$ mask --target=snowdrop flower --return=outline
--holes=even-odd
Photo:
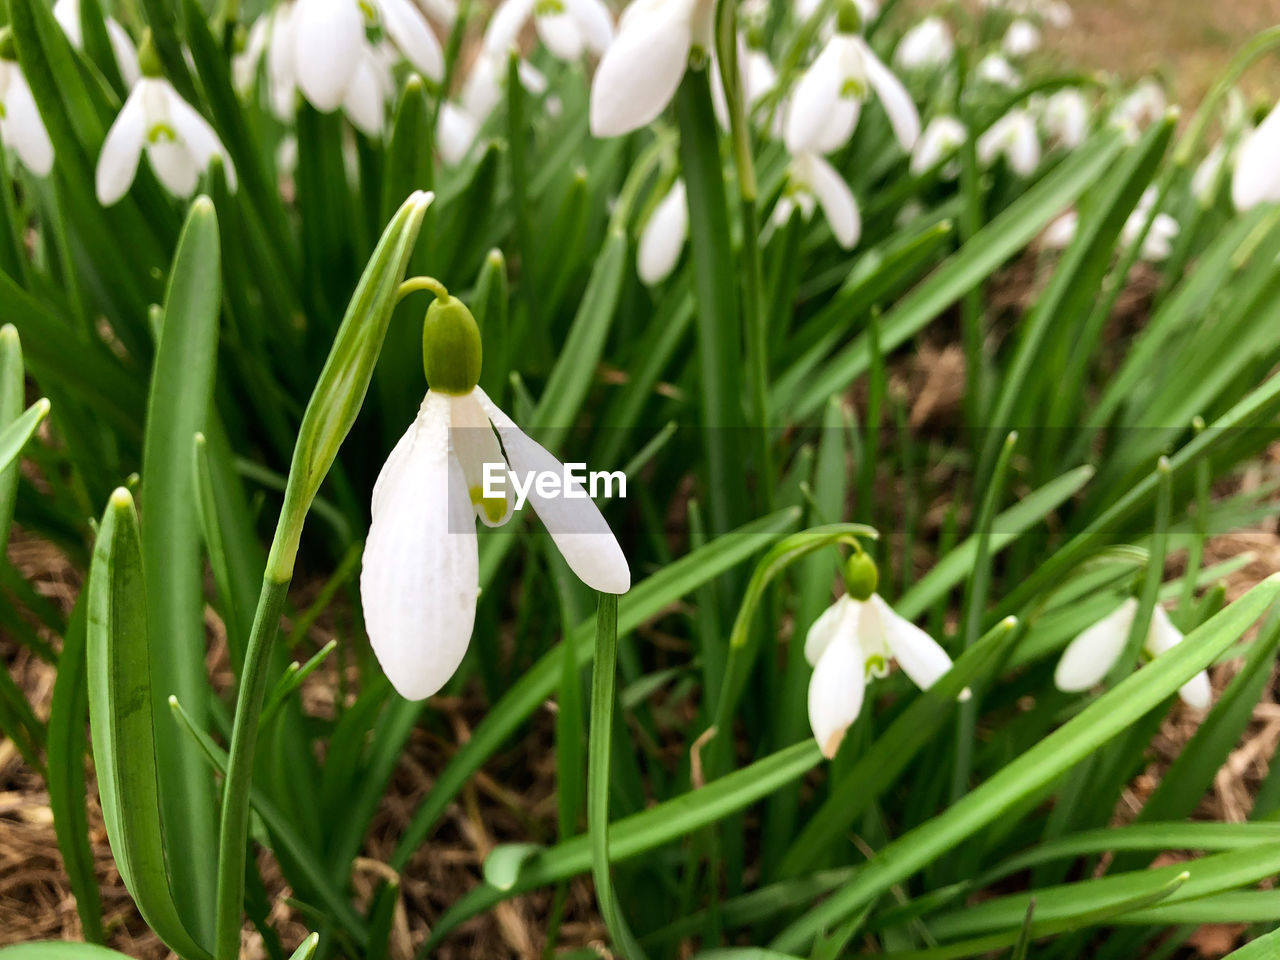
[[[411,0],[296,0],[290,22],[293,72],[299,89],[314,107],[325,113],[342,106],[350,109],[352,97],[359,101],[357,112],[365,116],[371,108],[371,96],[377,77],[372,74],[366,30],[381,28],[397,50],[424,76],[437,82],[444,77],[444,62],[441,48],[425,19]]]
[[[504,56],[517,45],[520,32],[532,15],[539,37],[552,54],[562,60],[575,61],[588,51],[597,54],[603,53],[613,40],[613,24],[608,8],[599,0],[503,0],[496,9],[485,32],[484,45],[489,55]]]
[[[400,695],[416,701],[434,694],[450,679],[466,652],[473,628],[478,585],[477,517],[488,526],[501,526],[513,513],[512,496],[485,496],[486,464],[493,464],[522,476],[565,475],[563,464],[523,432],[477,385],[482,360],[479,330],[468,308],[441,288],[424,324],[424,365],[429,388],[413,423],[394,448],[379,474],[372,497],[372,520],[364,552],[360,587],[368,636],[383,669]],[[592,589],[623,594],[631,585],[627,561],[599,510],[579,484],[571,481],[563,496],[545,497],[534,482],[527,495],[571,569]]]
[[[954,41],[948,24],[938,16],[929,16],[907,31],[903,36],[894,53],[894,63],[900,70],[915,71],[935,68],[947,64],[953,59],[955,51]]]
[[[1082,692],[1101,682],[1110,671],[1124,651],[1139,605],[1137,598],[1129,597],[1117,609],[1087,629],[1070,642],[1056,668],[1054,679],[1055,685],[1064,692]],[[1157,604],[1153,611],[1150,626],[1142,648],[1144,655],[1153,659],[1173,648],[1182,641],[1183,635],[1171,622],[1163,607]],[[1211,706],[1212,690],[1207,672],[1202,671],[1180,688],[1179,696],[1188,706],[1203,710]]]
[[[1051,0],[1051,2],[1039,4],[1039,13],[1051,26],[1061,29],[1070,25],[1074,19],[1074,15],[1070,6],[1063,0]]]
[[[994,53],[986,56],[980,61],[975,69],[976,76],[981,82],[1008,87],[1017,87],[1021,82],[1021,76],[1003,56]]]
[[[663,198],[654,209],[642,231],[637,252],[637,271],[640,278],[645,284],[652,286],[664,280],[672,271],[677,263],[686,240],[688,229],[688,213],[685,186],[682,180],[677,179]]]
[[[859,716],[868,680],[888,676],[890,661],[897,661],[905,674],[924,691],[951,669],[952,663],[945,651],[921,629],[899,615],[875,592],[877,578],[874,562],[859,552],[849,559],[845,573],[847,591],[813,623],[805,639],[804,656],[814,668],[808,691],[808,710],[812,732],[825,757],[834,758],[847,730]]]
[[[259,64],[266,57],[267,98],[273,113],[282,124],[293,119],[298,87],[295,66],[293,28],[295,0],[284,0],[255,21],[249,31],[244,50],[232,59],[233,84],[241,95],[247,95],[252,88]]]
[[[1201,207],[1206,208],[1211,207],[1216,197],[1221,178],[1228,156],[1226,141],[1219,141],[1196,167],[1191,180],[1190,189],[1193,196]]]
[[[813,153],[802,153],[792,157],[786,187],[774,210],[772,221],[775,226],[784,226],[797,209],[805,220],[810,219],[816,206],[820,206],[838,242],[846,249],[851,249],[857,245],[861,232],[860,212],[850,187],[821,155]]]
[[[163,77],[148,40],[144,40],[140,56],[141,77],[133,88],[106,135],[96,167],[96,196],[103,206],[113,205],[123,197],[133,183],[141,156],[144,150],[154,173],[167,190],[180,197],[188,197],[195,191],[199,178],[216,155],[221,159],[229,188],[234,190],[236,185],[235,169],[225,148],[208,122],[176,92],[171,83]]]
[[[854,4],[846,0],[840,8],[836,31],[798,81],[791,95],[785,130],[785,142],[790,153],[813,152],[830,153],[848,141],[857,125],[862,103],[872,90],[877,94],[888,116],[895,135],[905,151],[911,151],[920,133],[920,118],[914,102],[903,84],[879,59],[859,34],[860,17]]]
[[[442,102],[438,116],[436,136],[443,161],[451,166],[461,162],[470,150],[487,118],[502,99],[506,76],[504,59],[482,53],[471,67],[463,87],[460,103]],[[545,77],[528,62],[521,59],[518,65],[518,73],[522,85],[529,94],[540,95],[548,89]],[[549,97],[547,104],[548,113],[553,110]]]
[[[1140,253],[1141,259],[1151,262],[1159,262],[1167,259],[1172,250],[1172,243],[1179,233],[1179,225],[1175,219],[1167,214],[1161,213],[1155,217],[1143,241]],[[1121,234],[1121,242],[1128,247],[1136,242],[1139,235],[1150,215],[1157,198],[1157,190],[1150,186],[1144,193],[1133,211],[1127,219]]]
[[[1041,237],[1041,246],[1045,249],[1059,251],[1064,250],[1075,238],[1078,228],[1078,214],[1073,210],[1069,210],[1057,218],[1046,228]]]
[[[600,138],[618,136],[645,126],[661,114],[676,93],[691,58],[702,61],[709,57],[714,45],[714,0],[633,0],[621,16],[616,37],[605,52],[596,70],[591,86],[589,120],[592,134]]]
[[[455,166],[464,159],[478,135],[481,124],[463,108],[448,101],[441,103],[437,120],[436,139],[443,161],[449,166]]]
[[[1002,47],[1006,55],[1015,59],[1025,57],[1039,48],[1041,44],[1041,35],[1039,29],[1029,20],[1019,18],[1013,21],[1008,28],[1003,38]]]
[[[1232,184],[1232,200],[1238,211],[1245,211],[1265,202],[1280,202],[1280,103],[1278,103],[1254,131],[1246,136],[1238,150]]]
[[[940,115],[933,118],[925,128],[913,151],[910,164],[910,170],[913,175],[919,176],[932,169],[945,160],[949,159],[967,139],[967,129],[963,123],[954,117],[947,115]],[[944,169],[943,176],[948,179],[954,179],[955,169]]]
[[[1112,116],[1112,123],[1120,128],[1129,142],[1136,142],[1142,129],[1162,117],[1167,109],[1167,100],[1161,87],[1152,79],[1145,79],[1115,107]]]
[[[137,51],[128,33],[120,23],[110,16],[105,16],[104,24],[116,64],[127,88],[131,88],[140,76]],[[53,8],[54,17],[72,45],[78,50],[83,50],[83,42],[79,0],[57,0]]]
[[[1003,156],[1013,171],[1023,177],[1030,176],[1040,164],[1041,150],[1035,121],[1027,109],[1015,108],[1001,118],[979,137],[976,146],[979,162],[985,166],[993,164],[999,156]]]
[[[752,47],[740,34],[738,46],[738,67],[746,111],[748,115],[760,99],[774,89],[777,83],[777,73],[766,52]],[[718,59],[713,59],[712,66],[711,90],[713,105],[718,121],[722,127],[727,129],[729,125],[728,109],[720,76]],[[775,126],[780,124],[776,119]]]
[[[1055,93],[1046,100],[1041,114],[1044,127],[1050,138],[1067,149],[1074,149],[1082,143],[1088,131],[1090,112],[1088,101],[1077,88],[1066,88]]]
[[[13,56],[11,35],[6,30],[0,41],[0,141],[11,150],[31,173],[41,177],[47,176],[51,171],[54,159],[54,150],[21,67]]]

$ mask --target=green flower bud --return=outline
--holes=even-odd
[[[17,53],[12,31],[10,27],[6,26],[0,29],[0,59],[13,62],[17,60]]]
[[[464,395],[471,392],[478,383],[482,362],[482,347],[480,333],[473,315],[463,303],[450,294],[435,300],[427,311],[423,329],[423,349],[424,371],[430,390],[453,395]]]
[[[151,32],[149,27],[144,33],[138,48],[138,60],[140,73],[143,77],[154,78],[163,77],[163,69],[157,52],[155,48]]]
[[[861,12],[854,0],[841,0],[837,14],[837,32],[845,34],[856,34],[861,32],[862,26],[862,17]]]
[[[845,563],[843,573],[847,595],[858,601],[866,601],[875,593],[878,585],[878,568],[870,556],[862,551],[857,551]]]

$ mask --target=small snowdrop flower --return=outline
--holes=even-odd
[[[484,40],[485,49],[490,55],[504,56],[517,45],[520,32],[532,15],[540,39],[550,52],[560,60],[575,61],[588,52],[601,55],[613,40],[613,23],[608,8],[599,0],[503,0],[496,9],[486,29]]]
[[[947,115],[939,115],[930,120],[917,143],[911,157],[910,170],[913,175],[920,176],[953,156],[957,149],[966,142],[967,129],[963,123],[954,117]],[[953,179],[956,172],[951,164],[943,172],[943,176],[948,179]]]
[[[54,159],[54,150],[23,72],[15,57],[11,32],[6,27],[0,37],[0,141],[17,156],[21,163],[34,174],[43,178],[51,172]]]
[[[1143,241],[1139,254],[1142,259],[1149,262],[1159,262],[1168,258],[1172,250],[1172,243],[1179,233],[1179,223],[1171,216],[1161,212],[1154,219]],[[1121,234],[1121,242],[1127,246],[1134,244],[1150,215],[1157,198],[1157,191],[1152,187],[1146,190],[1134,210],[1127,219]]]
[[[1278,103],[1254,131],[1246,136],[1238,149],[1232,183],[1232,200],[1238,211],[1245,211],[1265,202],[1280,202],[1280,103]]]
[[[905,71],[919,71],[939,67],[951,62],[955,52],[954,41],[948,24],[938,16],[929,16],[908,30],[903,36],[894,53],[893,61],[898,68]]]
[[[236,185],[235,169],[225,148],[208,122],[176,92],[171,83],[160,74],[160,67],[148,38],[144,40],[139,60],[142,76],[133,88],[106,135],[96,167],[96,195],[102,206],[110,206],[122,198],[134,181],[141,156],[144,150],[154,173],[167,190],[179,197],[189,197],[195,190],[200,177],[215,156],[221,159],[229,188],[234,190]]]
[[[834,758],[847,731],[860,714],[868,680],[888,676],[890,663],[895,660],[906,675],[924,691],[949,671],[953,663],[943,649],[921,629],[899,615],[875,592],[878,578],[874,563],[862,552],[853,554],[845,567],[846,592],[813,623],[805,639],[804,656],[814,669],[808,691],[808,709],[812,732],[825,757]]]
[[[1069,210],[1058,217],[1046,228],[1041,237],[1041,246],[1045,249],[1059,251],[1066,249],[1075,238],[1078,228],[1078,214],[1073,210]]]
[[[741,34],[738,45],[738,66],[746,110],[748,114],[761,99],[777,86],[777,73],[767,54],[751,45]],[[718,59],[713,59],[711,89],[714,110],[721,127],[727,129],[729,125],[728,109],[720,76]],[[775,121],[775,126],[780,122],[780,118]]]
[[[1070,5],[1062,0],[1051,0],[1051,2],[1040,4],[1040,14],[1049,25],[1059,29],[1069,26],[1074,21],[1074,15]]]
[[[110,16],[105,16],[104,23],[108,38],[116,63],[126,87],[131,88],[140,76],[137,51],[128,33],[120,23]],[[79,0],[57,0],[53,8],[54,17],[72,45],[78,50],[83,49]]]
[[[1054,682],[1058,689],[1067,692],[1079,692],[1087,690],[1103,680],[1123,653],[1139,606],[1138,600],[1130,596],[1114,611],[1088,628],[1069,643],[1055,671]],[[1142,648],[1144,654],[1152,659],[1171,649],[1183,640],[1183,635],[1171,622],[1163,607],[1158,604],[1153,611],[1150,626]],[[1203,710],[1211,706],[1212,690],[1208,674],[1202,671],[1180,688],[1179,697],[1192,708]]]
[[[1052,140],[1069,150],[1074,149],[1080,145],[1087,135],[1090,116],[1089,102],[1077,88],[1066,88],[1055,93],[1046,100],[1041,114],[1044,128]]]
[[[424,365],[429,388],[414,421],[383,465],[373,492],[371,524],[363,556],[361,595],[368,635],[381,666],[397,691],[409,700],[420,700],[437,692],[455,672],[470,643],[479,588],[476,519],[491,527],[503,525],[513,513],[512,496],[485,496],[486,464],[532,478],[549,472],[564,478],[564,465],[524,432],[477,387],[482,358],[480,336],[474,318],[463,304],[443,290],[429,309],[424,326]],[[627,562],[604,517],[576,480],[560,496],[544,497],[540,483],[531,483],[528,497],[571,569],[589,588],[608,593],[625,593],[631,584]]]
[[[1197,166],[1192,177],[1190,187],[1193,196],[1201,207],[1207,208],[1213,205],[1228,156],[1227,147],[1225,141],[1218,141]]]
[[[816,206],[820,206],[839,244],[847,250],[857,246],[861,232],[860,212],[855,198],[849,186],[821,155],[814,153],[801,153],[792,158],[783,195],[775,206],[772,221],[775,226],[784,226],[797,209],[806,221],[811,218]]]
[[[293,41],[292,62],[297,85],[309,102],[323,113],[349,106],[352,96],[361,102],[359,112],[369,107],[373,80],[368,48],[385,35],[404,58],[425,77],[438,82],[444,76],[444,61],[441,47],[426,20],[411,0],[296,0],[289,29]]]
[[[1003,56],[993,53],[986,56],[980,61],[975,69],[976,76],[982,82],[995,85],[1010,87],[1017,87],[1021,82],[1021,76]]]
[[[845,0],[838,13],[837,30],[799,80],[791,95],[785,128],[785,143],[792,154],[807,152],[830,153],[848,141],[856,127],[863,102],[873,90],[881,101],[897,139],[905,151],[911,152],[920,133],[920,119],[915,103],[899,79],[882,63],[859,33],[861,19],[855,4]]]
[[[1112,115],[1112,123],[1117,126],[1124,132],[1125,138],[1131,142],[1136,142],[1142,129],[1162,117],[1167,109],[1167,100],[1162,89],[1155,81],[1148,78],[1140,82],[1115,108]]]
[[[637,255],[637,273],[644,283],[651,286],[661,282],[672,272],[678,261],[687,237],[688,227],[688,210],[684,181],[677,179],[663,198],[654,209],[641,233]]]
[[[1019,18],[1013,21],[1009,26],[1003,38],[1002,48],[1007,56],[1018,59],[1028,56],[1040,47],[1042,39],[1040,31],[1031,21]]]
[[[993,164],[999,156],[1003,156],[1013,171],[1023,177],[1030,176],[1040,164],[1041,149],[1035,121],[1028,110],[1016,107],[997,121],[978,138],[976,146],[979,162],[985,166]]]
[[[674,97],[691,59],[704,64],[714,48],[714,0],[634,0],[621,15],[616,36],[605,52],[593,77],[590,97],[589,122],[592,134],[600,138],[619,136],[647,125],[661,113]]]
[[[298,86],[295,64],[293,28],[295,5],[294,0],[284,0],[256,20],[250,29],[243,49],[232,61],[233,80],[236,88],[242,95],[247,95],[252,88],[260,62],[265,58],[266,64],[267,98],[273,114],[282,123],[293,120]]]
[[[468,154],[486,120],[503,97],[506,74],[502,59],[482,52],[472,66],[464,83],[459,104],[445,102],[441,104],[437,124],[437,142],[446,165],[455,166]],[[524,59],[518,63],[518,73],[522,85],[529,94],[540,95],[547,90],[547,81],[541,73]],[[546,108],[551,112],[552,106],[549,101]]]

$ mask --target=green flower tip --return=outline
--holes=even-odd
[[[132,508],[133,504],[133,499],[128,489],[124,487],[117,487],[112,493],[110,497],[110,506],[114,509],[120,510]]]
[[[18,58],[12,30],[9,26],[4,26],[0,31],[0,59],[8,61],[16,61]]]
[[[163,69],[155,47],[150,29],[144,31],[142,40],[138,48],[139,71],[143,77],[155,78],[163,76]]]
[[[473,316],[467,307],[455,297],[447,294],[433,302],[427,311],[423,329],[423,349],[424,371],[430,390],[453,395],[465,395],[474,389],[480,377],[482,358],[482,347],[479,329]]]
[[[837,14],[837,31],[844,34],[855,34],[860,33],[862,26],[862,17],[861,12],[854,0],[841,0]]]
[[[20,339],[17,329],[12,323],[7,323],[0,327],[0,340],[7,344],[12,343],[18,343]]]
[[[844,564],[843,575],[847,594],[853,599],[859,601],[866,601],[875,593],[878,585],[878,568],[870,556],[859,549]]]

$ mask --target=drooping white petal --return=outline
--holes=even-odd
[[[358,129],[367,136],[376,139],[381,137],[384,129],[386,107],[383,87],[378,76],[379,66],[367,57],[362,57],[343,100],[343,112]]]
[[[895,135],[904,151],[910,153],[920,135],[921,123],[917,108],[909,92],[898,78],[875,54],[862,38],[858,37],[856,41],[862,48],[867,78],[885,110]]]
[[[236,91],[242,95],[248,93],[253,85],[258,67],[267,51],[271,32],[270,26],[271,14],[265,14],[258,17],[249,29],[243,50],[233,56],[231,67],[233,85]]]
[[[1012,87],[1017,86],[1021,81],[1021,77],[1005,58],[997,54],[989,54],[980,61],[975,69],[976,76],[983,82]]]
[[[860,605],[855,603],[847,594],[843,594],[821,614],[810,627],[805,638],[804,655],[807,662],[815,667],[830,643],[839,638],[851,643],[855,642],[860,611]]]
[[[637,271],[641,280],[648,285],[659,283],[669,275],[678,261],[686,239],[688,227],[688,213],[684,182],[678,179],[652,213],[641,234],[637,256]]]
[[[316,109],[327,112],[337,109],[342,103],[359,63],[361,51],[365,43],[365,24],[358,7],[353,0],[297,0],[292,20],[293,58],[296,81],[303,94]]]
[[[434,81],[442,81],[444,74],[444,58],[441,46],[421,12],[410,0],[376,0],[387,32],[394,44],[411,64],[424,76]]]
[[[1038,49],[1041,44],[1041,35],[1039,29],[1032,23],[1025,19],[1016,19],[1009,27],[1004,36],[1001,47],[1008,56],[1016,58],[1024,57]]]
[[[1232,182],[1232,201],[1238,211],[1245,211],[1265,202],[1280,202],[1280,103],[1278,103],[1256,129],[1244,139],[1238,150]]]
[[[1041,245],[1045,248],[1051,250],[1064,250],[1075,238],[1078,228],[1078,215],[1076,211],[1070,209],[1053,221],[1045,230],[1041,237]]]
[[[601,592],[622,594],[630,587],[630,572],[621,548],[604,518],[581,484],[570,480],[568,489],[555,496],[542,496],[535,483],[529,494],[529,500],[573,572],[589,587]],[[474,394],[490,418],[500,437],[511,469],[520,476],[550,474],[565,477],[564,467],[556,458],[526,434],[477,387]]]
[[[798,163],[803,165],[803,177],[821,207],[830,227],[838,242],[846,249],[851,249],[857,245],[861,231],[860,213],[851,189],[825,159],[814,153],[796,159]]]
[[[520,32],[534,11],[534,0],[504,0],[495,9],[485,29],[483,44],[485,53],[502,61],[518,44]]]
[[[83,42],[80,18],[80,7],[79,0],[57,0],[53,7],[53,14],[55,19],[72,46],[79,50],[83,48]]]
[[[926,690],[951,669],[952,661],[940,645],[923,630],[898,614],[876,593],[866,603],[875,608],[884,634],[884,641],[890,653],[910,679],[922,690]]]
[[[808,691],[808,711],[812,732],[824,756],[829,759],[835,756],[848,728],[859,716],[865,693],[865,677],[861,651],[853,644],[840,639],[827,645],[812,674]]]
[[[141,77],[136,49],[130,36],[121,24],[111,17],[106,17],[105,26],[116,63],[126,87],[131,89]]]
[[[910,170],[913,175],[919,176],[932,169],[945,160],[950,158],[965,141],[967,137],[967,130],[964,124],[954,117],[946,115],[939,115],[930,120],[913,149],[910,164]]]
[[[686,4],[670,4],[651,10],[649,15],[630,19],[603,55],[592,81],[589,118],[592,135],[602,138],[621,135],[647,125],[662,112],[674,96],[686,69],[693,40],[692,29]]]
[[[1146,652],[1154,659],[1177,646],[1184,638],[1182,633],[1172,623],[1165,609],[1158,604],[1153,611],[1150,627],[1144,645]],[[1179,697],[1191,707],[1202,710],[1208,709],[1212,702],[1212,686],[1206,671],[1201,671],[1179,689]]]
[[[1073,149],[1082,143],[1088,131],[1090,109],[1088,102],[1078,89],[1068,88],[1057,92],[1047,99],[1043,113],[1043,119],[1046,130],[1050,136],[1067,149]]]
[[[296,21],[296,5],[292,2],[279,4],[271,15],[270,35],[267,50],[267,60],[268,92],[272,110],[276,117],[283,122],[290,121],[294,116],[297,87],[294,32]]]
[[[490,420],[474,394],[451,398],[451,444],[462,470],[466,483],[466,493],[477,517],[488,527],[500,527],[509,520],[514,509],[514,495],[506,476],[507,464]],[[490,470],[499,471],[502,481],[500,488],[493,484],[495,496],[484,497],[486,464],[491,464]]]
[[[100,153],[95,174],[96,199],[104,206],[109,206],[119,201],[129,189],[135,177],[146,134],[146,120],[143,97],[147,80],[142,80],[134,87],[109,130]]]
[[[461,468],[449,449],[449,397],[429,392],[413,424],[399,442],[380,473],[373,495],[372,520],[363,557],[361,596],[367,632],[379,663],[396,690],[407,699],[420,700],[437,692],[455,672],[466,651],[472,633],[478,589],[478,555],[473,516],[465,497]]]
[[[237,186],[236,171],[228,153],[209,122],[174,91],[170,101],[170,114],[172,122],[181,142],[185,145],[199,171],[205,170],[214,156],[220,157],[223,165],[228,188],[234,192]]]
[[[837,116],[837,104],[843,99],[841,95],[844,81],[840,50],[832,39],[803,74],[791,93],[783,139],[791,154],[830,147],[836,131],[843,133],[850,108],[846,107],[842,115]],[[847,136],[834,146],[840,146]],[[852,134],[852,126],[846,132]]]
[[[937,16],[929,16],[907,31],[903,36],[894,53],[893,61],[899,68],[910,71],[940,66],[950,62],[954,55],[954,41],[947,23]]]
[[[573,62],[581,57],[585,48],[585,41],[575,19],[566,12],[559,12],[535,16],[535,26],[540,39],[550,52],[559,59],[568,62]]]
[[[421,5],[428,15],[446,26],[452,27],[457,19],[458,9],[455,0],[421,0]]]
[[[564,0],[566,10],[576,23],[588,49],[597,54],[603,53],[610,45],[614,38],[613,22],[607,6],[600,0]]]
[[[170,193],[183,198],[191,196],[194,192],[199,180],[200,170],[194,158],[183,143],[167,139],[146,143],[146,151],[149,162],[158,180]]]
[[[1056,687],[1065,692],[1077,692],[1089,689],[1105,677],[1122,653],[1137,610],[1138,601],[1130,596],[1115,610],[1085,630],[1069,643],[1055,670],[1054,681]]]
[[[10,72],[8,88],[4,96],[4,134],[7,144],[16,154],[26,168],[41,178],[50,174],[54,160],[53,146],[21,69],[14,65]]]
[[[437,123],[437,142],[442,158],[447,165],[454,166],[465,157],[475,139],[480,126],[466,111],[451,103],[445,102],[441,106]]]

